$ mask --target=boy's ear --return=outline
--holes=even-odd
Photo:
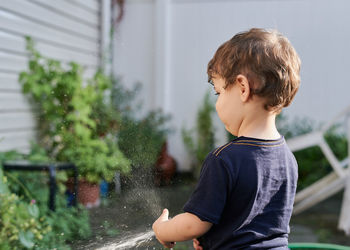
[[[239,74],[236,78],[236,84],[238,84],[240,95],[242,102],[247,102],[250,96],[250,89],[249,82],[246,76]]]

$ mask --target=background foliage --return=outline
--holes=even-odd
[[[53,212],[48,209],[48,177],[46,173],[12,172],[2,173],[2,166],[0,166],[0,249],[22,249],[26,248],[45,249],[70,249],[68,243],[73,240],[87,238],[90,234],[90,230],[87,210],[80,206],[78,208],[72,207],[67,207],[67,202],[64,196],[64,189],[61,188],[56,198],[56,211]],[[12,160],[34,160],[37,162],[47,161],[47,156],[44,149],[40,149],[37,145],[33,145],[30,155],[24,155],[14,151],[6,152],[0,154],[0,162]]]
[[[198,111],[196,119],[196,127],[189,130],[185,128],[182,129],[182,135],[184,143],[189,152],[193,157],[193,169],[195,177],[199,177],[200,168],[206,157],[208,153],[214,149],[215,138],[215,134],[214,127],[212,119],[212,115],[215,110],[214,105],[210,97],[209,91],[207,92],[204,98],[201,106]]]
[[[83,82],[83,71],[79,65],[73,62],[64,67],[59,61],[42,57],[39,52],[35,50],[32,40],[27,38],[27,47],[30,56],[28,72],[21,72],[19,79],[23,86],[23,91],[31,98],[38,113],[38,118],[40,144],[44,145],[51,158],[61,161],[72,162],[77,165],[80,175],[89,181],[96,183],[103,179],[111,181],[116,170],[125,173],[130,172],[130,163],[120,150],[114,138],[105,135],[114,129],[119,119],[118,114],[113,111],[110,101],[107,97],[106,91],[111,88],[111,80],[100,71],[95,74],[94,78],[89,80],[84,87]]]
[[[321,150],[317,145],[313,147],[307,148],[299,151],[293,152],[298,163],[298,170],[299,176],[297,189],[300,190],[320,179],[332,171],[332,167]],[[278,129],[285,137],[287,139],[313,131],[320,128],[320,125],[315,124],[312,120],[306,118],[289,121],[285,115],[282,114],[278,116],[277,123]],[[342,160],[348,155],[348,144],[345,132],[341,128],[340,123],[327,131],[325,135],[325,139],[331,149],[340,162]]]
[[[121,118],[117,133],[118,145],[127,158],[131,160],[132,166],[135,168],[149,168],[154,166],[161,151],[162,145],[165,143],[167,136],[172,130],[168,127],[168,121],[170,120],[170,116],[163,113],[160,109],[147,112],[144,116],[138,117],[134,114],[140,114],[142,110],[140,103],[137,103],[136,99],[141,88],[141,84],[136,84],[133,89],[129,90],[123,87],[117,79],[114,79],[111,93],[113,108],[119,112]]]

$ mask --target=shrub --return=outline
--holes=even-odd
[[[99,70],[94,77],[84,87],[81,66],[73,62],[66,66],[61,65],[59,61],[42,57],[39,52],[35,50],[32,40],[28,38],[27,47],[30,56],[28,71],[21,73],[19,79],[23,86],[23,92],[29,95],[38,113],[38,119],[40,142],[45,147],[51,158],[61,161],[72,162],[77,165],[80,175],[92,183],[97,183],[103,179],[111,181],[116,170],[126,174],[130,169],[130,162],[126,159],[113,140],[100,136],[107,133],[112,123],[118,120],[116,113],[111,113],[110,102],[104,102],[105,93],[111,85],[110,79]],[[102,109],[105,113],[99,113]]]
[[[13,193],[11,193],[7,186],[7,178],[3,174],[0,167],[0,249],[15,249],[32,248],[36,244],[40,244],[45,236],[47,234],[51,232],[51,228],[40,213],[37,205],[32,202],[25,202],[20,197]]]
[[[135,99],[141,89],[141,84],[136,84],[134,88],[130,90],[123,87],[117,79],[114,79],[111,93],[113,108],[121,113],[121,120],[118,128],[117,137],[118,145],[127,158],[131,160],[131,163],[134,168],[149,168],[154,166],[161,151],[162,146],[166,140],[167,135],[170,133],[171,129],[169,129],[167,123],[170,119],[170,116],[165,114],[160,110],[153,110],[149,112],[143,117],[135,117],[135,113],[136,109],[140,113],[141,108],[140,104],[135,103]]]
[[[56,211],[53,212],[47,208],[49,188],[48,185],[48,178],[47,174],[40,172],[6,172],[4,176],[1,170],[3,166],[0,166],[0,249],[21,249],[25,248],[46,249],[69,249],[68,243],[73,240],[87,238],[90,234],[90,228],[87,210],[81,206],[77,208],[73,207],[67,207],[67,202],[64,196],[64,189],[62,184],[56,197]],[[30,155],[24,155],[14,151],[6,152],[0,154],[0,161],[17,160],[21,159],[28,160],[34,160],[38,162],[47,161],[47,156],[44,150],[37,145],[33,145]],[[64,172],[58,172],[58,181],[62,180],[59,175]]]

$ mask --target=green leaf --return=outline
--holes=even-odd
[[[7,186],[5,182],[6,182],[6,178],[3,175],[3,173],[1,167],[2,167],[0,164],[0,195],[3,194],[7,194],[9,191]]]
[[[38,218],[39,214],[39,210],[37,206],[34,204],[32,204],[28,206],[28,210],[29,214],[35,218]]]
[[[24,247],[28,248],[32,248],[34,246],[34,242],[33,241],[34,237],[33,233],[29,231],[25,232],[21,231],[19,234],[19,238],[20,242]]]

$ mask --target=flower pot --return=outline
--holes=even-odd
[[[82,179],[78,181],[78,202],[88,208],[96,207],[99,206],[100,202],[100,186],[97,184],[93,184]],[[72,177],[71,179],[70,177],[66,183],[67,189],[69,191],[68,194],[73,194],[73,186],[74,186]],[[68,195],[68,203],[69,201],[70,195],[69,197]]]
[[[165,142],[162,147],[162,149],[159,157],[156,163],[155,174],[155,183],[158,187],[159,186],[163,183],[167,185],[171,184],[171,180],[174,175],[176,171],[176,163],[173,157],[170,156],[167,151],[167,143]]]
[[[97,184],[88,182],[85,180],[79,180],[78,189],[78,202],[88,208],[97,207],[100,205],[100,186]]]

